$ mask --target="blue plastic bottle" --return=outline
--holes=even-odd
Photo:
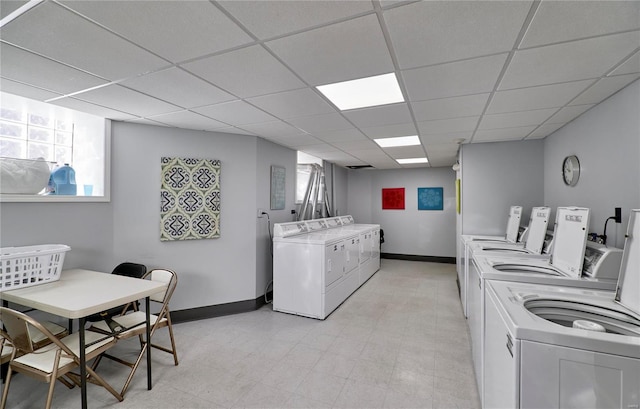
[[[64,166],[54,169],[51,173],[48,186],[51,194],[54,195],[77,195],[77,187],[75,177],[75,170],[67,164],[65,162]]]

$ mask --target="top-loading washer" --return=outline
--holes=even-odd
[[[463,311],[466,317],[466,305],[464,304],[467,279],[465,266],[469,259],[469,253],[468,245],[473,242],[487,242],[485,241],[508,243],[514,243],[518,242],[520,223],[522,211],[522,206],[511,206],[508,213],[506,232],[505,236],[479,235],[462,234],[460,237],[460,242],[457,248],[458,253],[456,263],[458,282]]]
[[[533,207],[531,213],[530,220],[528,225],[526,238],[523,245],[522,243],[512,243],[488,241],[471,241],[466,244],[467,248],[462,267],[464,279],[460,281],[460,296],[464,315],[467,316],[467,285],[469,278],[469,265],[474,254],[512,256],[525,256],[535,258],[548,259],[550,255],[543,252],[551,208],[547,207]]]
[[[468,310],[468,324],[470,329],[473,363],[479,390],[482,398],[482,376],[485,359],[483,355],[485,327],[485,287],[488,280],[535,283],[543,285],[598,289],[614,291],[622,258],[622,250],[603,246],[591,242],[587,245],[587,230],[589,223],[589,209],[581,208],[558,207],[554,232],[554,247],[550,260],[524,258],[487,256],[475,255],[470,264],[467,306]]]
[[[484,383],[484,407],[533,408],[640,408],[640,210],[633,210],[630,217],[620,271],[615,292],[598,291],[566,287],[557,287],[502,281],[490,281],[487,286]]]

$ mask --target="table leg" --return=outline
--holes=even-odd
[[[147,369],[148,386],[148,390],[152,389],[151,353],[151,342],[150,319],[150,297],[145,297],[146,322],[146,341]]]
[[[86,382],[87,378],[86,363],[86,356],[85,325],[85,318],[81,317],[79,320],[79,329],[80,365],[81,394],[82,409],[87,409],[87,388]]]

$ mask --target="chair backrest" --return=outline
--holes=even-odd
[[[165,269],[154,269],[146,273],[144,277],[153,281],[160,282],[168,284],[167,285],[166,289],[158,293],[151,295],[150,299],[156,302],[163,303],[164,305],[168,304],[177,284],[177,275],[174,271]]]
[[[29,353],[34,351],[34,343],[28,326],[32,326],[42,333],[52,342],[69,354],[73,354],[66,345],[62,344],[57,337],[38,321],[23,313],[6,307],[0,307],[0,318],[5,328],[6,336],[10,341],[14,348],[23,353]]]
[[[129,262],[124,262],[115,267],[111,274],[120,275],[135,278],[142,278],[146,274],[147,270],[146,266],[142,264],[135,263]]]

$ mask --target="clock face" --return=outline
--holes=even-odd
[[[564,183],[569,186],[574,186],[577,184],[580,174],[580,164],[577,157],[574,155],[565,157],[563,164],[563,168],[562,170]]]

